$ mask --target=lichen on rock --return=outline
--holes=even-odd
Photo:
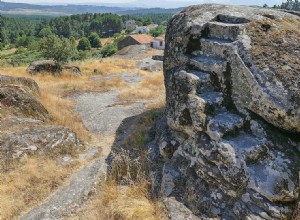
[[[300,128],[299,75],[300,61],[297,57],[300,37],[299,30],[295,27],[299,26],[299,17],[282,11],[248,7],[205,4],[191,7],[174,16],[168,24],[164,62],[164,72],[167,98],[166,117],[168,131],[157,135],[156,139],[167,164],[162,172],[162,191],[182,202],[196,214],[201,217],[228,219],[283,219],[291,216],[298,196],[298,173],[300,165],[299,136]],[[282,39],[282,45],[275,45],[277,37]],[[279,55],[272,59],[271,52],[276,51]],[[280,70],[276,69],[281,63],[285,65]],[[279,33],[271,40],[273,31]],[[172,170],[173,175],[165,170]],[[286,37],[282,35],[294,33]],[[177,145],[168,144],[173,142]]]

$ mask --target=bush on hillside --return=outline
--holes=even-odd
[[[108,43],[110,44],[105,45],[102,50],[101,52],[103,56],[103,57],[107,57],[112,55],[116,53],[118,49],[117,50],[117,45],[114,43]]]
[[[68,61],[75,53],[75,48],[71,41],[66,38],[61,38],[55,35],[50,35],[50,36],[43,38],[41,41],[40,49],[44,57],[47,58],[52,59],[59,63],[64,63]]]
[[[161,35],[165,34],[166,30],[166,28],[164,26],[160,25],[158,26],[157,27],[152,29],[151,31],[150,29],[150,33],[153,37],[157,37]]]
[[[102,47],[101,40],[98,34],[94,32],[92,33],[91,33],[88,39],[90,43],[92,48],[100,48]]]
[[[91,45],[88,39],[89,38],[83,37],[79,42],[78,46],[77,47],[78,50],[86,51],[87,50],[91,50]]]

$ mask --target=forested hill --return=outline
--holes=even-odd
[[[79,14],[88,12],[91,13],[106,13],[108,12],[115,13],[126,10],[126,9],[118,7],[93,6],[91,5],[55,5],[51,6],[47,5],[39,5],[20,3],[16,3],[4,2],[0,1],[0,12],[4,13],[8,13],[17,14],[20,12],[26,13],[26,9],[32,13],[36,12],[44,12],[44,13],[61,15],[66,14]]]
[[[180,11],[183,8],[172,9],[152,8],[148,9],[140,8],[132,8],[114,7],[87,5],[40,5],[17,3],[4,2],[0,0],[0,13],[9,14],[32,14],[30,15],[39,14],[56,16],[65,15],[77,14],[90,13],[113,13],[121,15],[132,14],[139,14],[160,13],[164,13],[173,14]]]
[[[22,36],[33,36],[35,32],[35,26],[33,22],[31,22],[24,20],[6,17],[0,15],[0,43],[3,44],[14,43]],[[0,47],[1,49],[1,44]]]
[[[84,36],[88,36],[90,33],[95,32],[102,37],[107,37],[112,36],[116,33],[120,33],[123,27],[123,22],[122,17],[118,16],[119,15],[109,13],[99,14],[86,13],[86,14],[75,15],[58,17],[50,20],[44,20],[38,23],[14,18],[5,17],[0,15],[0,43],[5,44],[15,44],[22,46],[27,46],[34,38],[38,38],[43,37],[51,33],[68,38],[73,37],[76,39],[78,39]]]
[[[123,22],[121,17],[115,14],[108,13],[102,14],[97,14],[88,13],[84,14],[74,15],[68,16],[64,16],[52,19],[48,22],[42,22],[37,28],[38,33],[44,28],[50,27],[51,31],[57,35],[69,38],[72,36],[77,39],[83,36],[88,36],[92,32],[96,32],[99,36],[104,37],[108,37],[112,36],[116,33],[120,33],[123,27]]]

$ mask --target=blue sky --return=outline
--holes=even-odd
[[[26,3],[45,4],[93,4],[102,5],[100,4],[107,5],[119,5],[123,7],[127,5],[127,6],[132,7],[130,6],[149,7],[181,7],[190,5],[194,4],[209,3],[222,3],[227,4],[250,5],[262,5],[265,3],[269,4],[267,5],[281,4],[282,0],[226,0],[138,0],[85,0],[87,1],[79,0],[47,0],[43,1],[39,0],[3,0],[9,2],[22,2]]]

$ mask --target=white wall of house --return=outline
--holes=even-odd
[[[165,41],[155,40],[153,42],[152,40],[151,46],[152,48],[160,50],[164,50],[165,48]]]
[[[147,33],[150,31],[148,27],[146,26],[138,26],[132,33],[136,34],[140,34]]]

